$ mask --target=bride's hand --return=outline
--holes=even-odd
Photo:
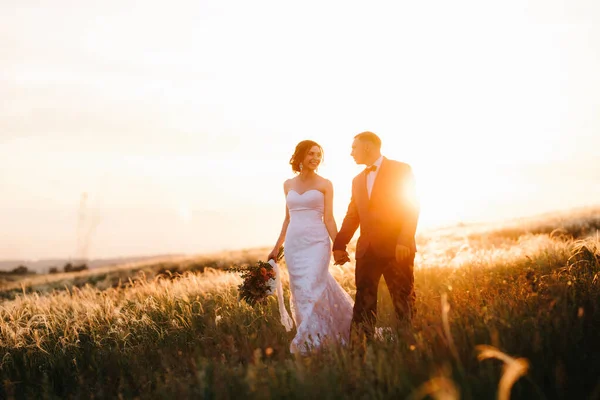
[[[273,249],[269,254],[267,258],[267,261],[271,259],[275,260],[273,261],[277,261],[277,259],[278,251],[275,249]]]
[[[334,262],[335,260],[334,265],[342,265],[350,261],[349,255],[348,255],[347,251],[343,250],[334,250],[333,252]]]

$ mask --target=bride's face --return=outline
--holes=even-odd
[[[320,164],[322,159],[322,154],[321,149],[317,146],[313,146],[307,153],[302,163],[303,164],[303,168],[307,168],[312,170],[316,170]]]

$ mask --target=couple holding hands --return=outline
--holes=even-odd
[[[300,142],[290,160],[291,167],[297,176],[284,182],[286,213],[280,235],[268,259],[276,259],[279,248],[285,245],[285,259],[289,274],[291,295],[290,300],[292,314],[297,330],[290,346],[291,353],[306,353],[330,343],[349,343],[351,332],[372,339],[376,320],[378,284],[382,274],[387,284],[398,319],[409,324],[413,314],[415,298],[413,269],[416,250],[415,235],[419,211],[415,190],[414,176],[408,164],[388,159],[381,155],[381,138],[369,131],[360,133],[354,137],[351,154],[357,164],[368,166],[353,179],[351,201],[339,232],[333,216],[333,186],[330,181],[318,175],[316,171],[323,158],[323,149],[316,142],[308,140]],[[356,289],[355,303],[328,271],[332,254],[336,265],[343,265],[350,260],[346,247],[360,225],[360,234],[355,251],[356,265],[355,269]]]

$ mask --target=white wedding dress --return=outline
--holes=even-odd
[[[312,189],[301,194],[293,190],[288,191],[286,200],[290,215],[290,220],[287,230],[285,242],[285,259],[289,273],[291,296],[290,302],[292,314],[297,330],[290,346],[291,353],[306,353],[327,343],[346,343],[349,336],[353,305],[352,298],[338,283],[329,272],[331,253],[330,239],[323,220],[324,206],[324,194],[318,190]]]

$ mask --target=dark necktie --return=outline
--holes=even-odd
[[[377,170],[377,166],[376,165],[373,165],[366,167],[364,171],[367,175],[368,173],[373,171],[373,172]]]

